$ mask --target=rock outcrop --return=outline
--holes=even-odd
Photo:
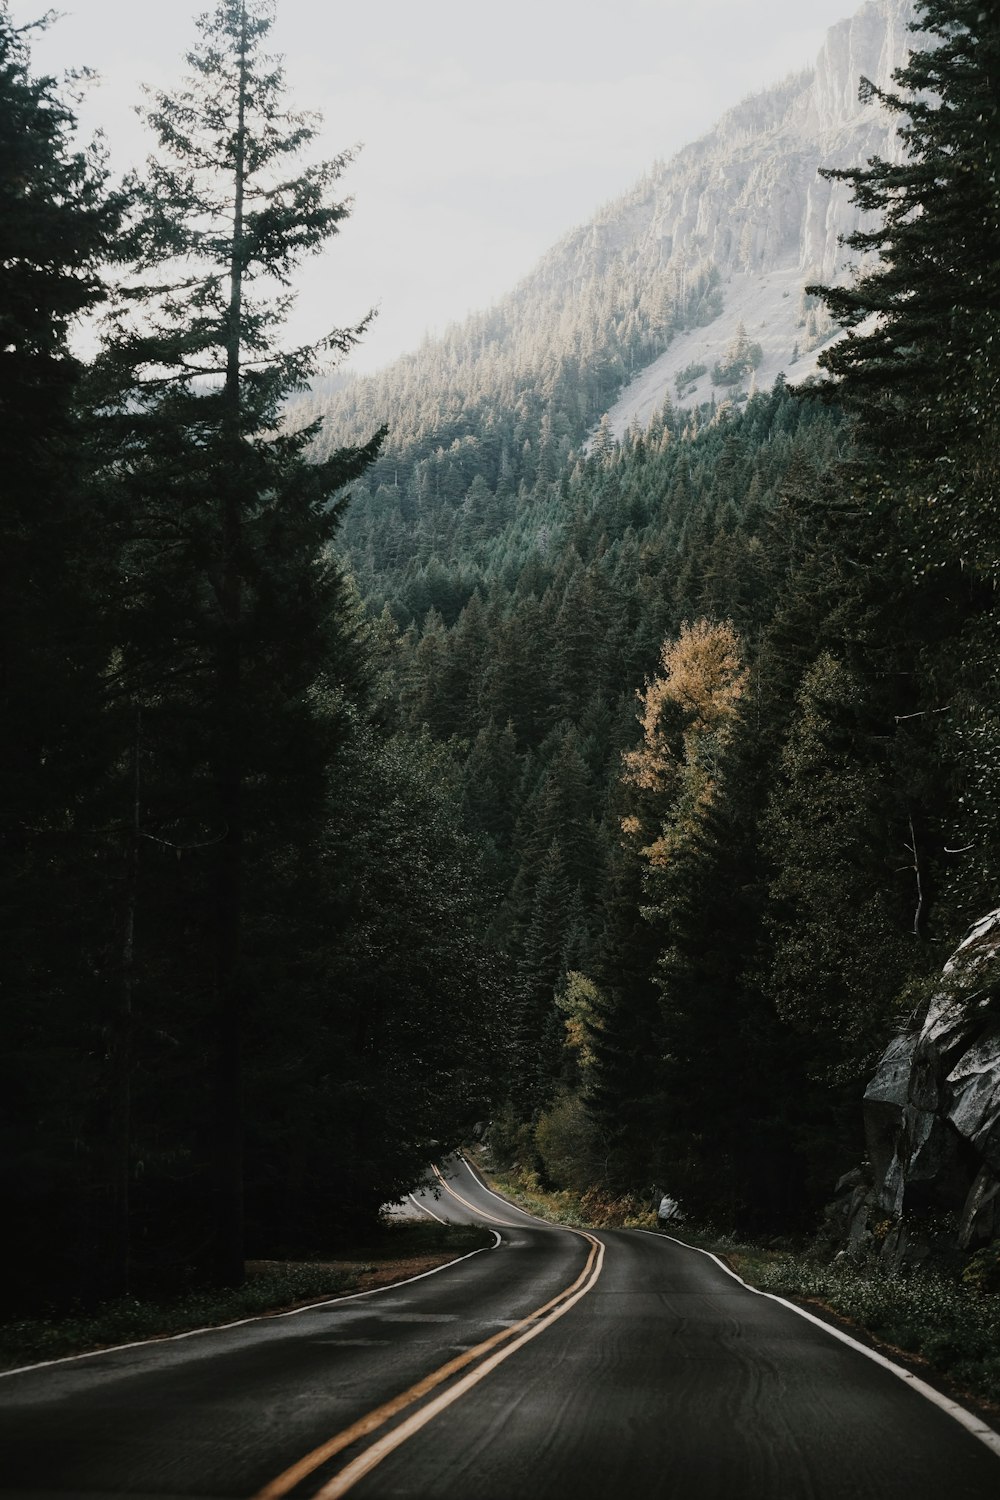
[[[913,1025],[889,1044],[863,1097],[869,1161],[867,1167],[843,1179],[829,1217],[837,1239],[852,1255],[873,1254],[894,1262],[924,1258],[934,1249],[967,1253],[1000,1239],[1000,913],[998,909],[974,925],[945,968],[940,985]]]
[[[907,28],[916,15],[914,0],[866,0],[855,14],[831,27],[814,66],[727,110],[713,130],[655,169],[633,193],[604,211],[578,240],[576,274],[588,255],[617,253],[633,258],[650,284],[659,278],[673,302],[685,309],[689,326],[661,357],[635,377],[608,413],[609,426],[619,438],[629,424],[644,426],[666,397],[685,407],[719,397],[709,374],[742,323],[763,352],[755,383],[766,389],[781,371],[792,384],[816,373],[816,353],[839,332],[823,309],[804,303],[803,290],[808,283],[830,284],[845,279],[849,254],[840,241],[869,223],[852,201],[849,185],[820,176],[820,168],[855,168],[875,156],[897,161],[901,150],[894,117],[875,101],[858,99],[861,77],[891,90],[894,72],[925,39]],[[706,373],[691,381],[677,380],[683,371],[701,365]],[[572,236],[554,254],[573,254]],[[705,275],[712,277],[709,297],[702,292]]]

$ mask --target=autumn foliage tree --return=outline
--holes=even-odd
[[[661,671],[639,693],[643,738],[640,746],[623,754],[623,781],[638,791],[637,809],[623,820],[623,831],[633,838],[649,838],[640,851],[652,867],[666,868],[674,851],[709,808],[718,790],[718,772],[722,757],[738,723],[740,702],[746,691],[748,675],[739,638],[730,622],[715,623],[703,618],[683,626],[677,639],[664,642],[660,652]]]

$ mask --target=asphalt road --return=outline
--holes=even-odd
[[[614,1495],[710,1500],[998,1500],[1000,1455],[896,1376],[782,1304],[749,1291],[710,1258],[658,1236],[625,1231],[584,1234],[547,1226],[491,1195],[464,1163],[455,1162],[444,1186],[415,1192],[414,1201],[442,1219],[486,1221],[495,1229],[496,1247],[411,1282],[285,1316],[63,1363],[0,1379],[0,1495],[5,1500],[90,1500],[127,1496],[133,1500],[332,1499],[349,1493],[357,1500],[603,1500]]]

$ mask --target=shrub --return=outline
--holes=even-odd
[[[675,376],[675,385],[679,396],[687,386],[694,383],[707,372],[708,367],[701,363],[690,363]]]

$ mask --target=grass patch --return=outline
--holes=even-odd
[[[491,1235],[481,1227],[417,1221],[392,1223],[363,1241],[337,1250],[335,1258],[300,1261],[252,1261],[247,1263],[247,1280],[241,1288],[224,1291],[205,1288],[162,1300],[128,1296],[86,1311],[0,1323],[0,1368],[8,1369],[105,1347],[141,1341],[288,1309],[352,1291],[367,1289],[428,1270],[489,1244]]]
[[[925,1359],[929,1366],[978,1398],[1000,1404],[1000,1295],[978,1293],[945,1275],[925,1270],[902,1272],[876,1267],[858,1267],[846,1262],[823,1264],[804,1256],[785,1253],[769,1254],[743,1248],[727,1252],[738,1273],[762,1290],[797,1299],[818,1302],[898,1350]]]

